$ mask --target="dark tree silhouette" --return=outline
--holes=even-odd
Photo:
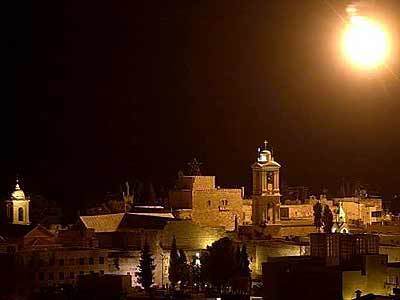
[[[155,268],[154,261],[150,248],[146,240],[143,248],[141,252],[141,255],[138,267],[139,271],[135,273],[138,278],[138,282],[142,285],[146,292],[150,292],[150,289],[154,282],[153,281],[153,272]]]
[[[236,250],[232,241],[232,240],[226,237],[214,242],[211,246],[207,248],[208,255],[202,255],[202,268],[201,272],[203,277],[205,281],[209,283],[220,291],[224,288],[232,286],[232,282],[236,275],[238,270],[237,263]]]
[[[333,222],[333,216],[332,212],[328,206],[327,205],[324,207],[322,219],[323,225],[324,223],[323,229],[325,233],[329,233],[332,232]]]
[[[179,260],[179,256],[176,244],[176,240],[175,236],[173,236],[170,253],[169,268],[169,280],[173,289],[177,286],[176,285],[180,279]]]
[[[322,226],[322,217],[323,207],[321,203],[319,202],[318,202],[313,206],[314,216],[314,223],[315,227],[319,230]]]
[[[240,252],[240,256],[239,265],[240,275],[246,277],[250,278],[251,271],[249,265],[250,267],[250,263],[247,251],[247,248],[245,244],[244,243]]]
[[[181,288],[185,287],[188,284],[190,276],[190,271],[185,252],[184,253],[183,249],[179,249],[179,256],[178,260],[179,272],[179,279]]]

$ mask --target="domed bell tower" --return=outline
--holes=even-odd
[[[280,217],[279,213],[280,207],[279,173],[281,165],[275,161],[271,152],[267,148],[267,141],[265,141],[263,151],[259,147],[257,161],[252,166],[253,188],[252,196],[253,204],[253,223],[256,225],[271,225],[280,223]]]
[[[29,214],[29,204],[30,200],[26,196],[22,189],[21,189],[17,180],[15,188],[11,195],[10,199],[6,201],[6,215],[7,223],[22,225],[30,225]]]

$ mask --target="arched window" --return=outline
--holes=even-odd
[[[18,210],[18,221],[22,222],[24,219],[24,211],[22,207],[21,206]]]

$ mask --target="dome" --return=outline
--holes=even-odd
[[[268,162],[271,158],[271,152],[269,150],[263,149],[265,150],[259,151],[259,154],[257,160],[260,163],[264,163]]]
[[[276,167],[280,168],[281,166],[280,164],[273,160],[271,160],[267,162],[266,165],[267,166]]]
[[[25,195],[23,191],[20,187],[18,183],[17,183],[14,191],[11,195],[11,198],[17,200],[23,200],[25,199]]]

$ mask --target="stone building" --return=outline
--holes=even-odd
[[[81,216],[76,226],[82,230],[94,230],[95,236],[98,240],[100,249],[108,249],[108,254],[109,266],[108,271],[110,274],[125,275],[131,275],[133,287],[139,285],[135,274],[139,264],[140,252],[146,241],[151,249],[156,267],[154,274],[154,281],[156,286],[166,286],[169,282],[168,277],[169,255],[170,248],[173,237],[175,236],[178,249],[184,250],[189,258],[199,253],[215,241],[225,236],[225,230],[221,227],[212,227],[201,225],[190,220],[184,220],[174,219],[172,215],[165,215],[165,213],[123,213],[119,214],[90,216]]]
[[[190,219],[195,223],[202,225],[213,227],[223,227],[229,231],[233,231],[238,224],[242,224],[244,220],[248,220],[249,217],[243,209],[243,189],[229,189],[216,187],[215,182],[215,176],[181,176],[178,180],[175,188],[169,192],[169,202],[170,206],[177,218],[184,219]]]

